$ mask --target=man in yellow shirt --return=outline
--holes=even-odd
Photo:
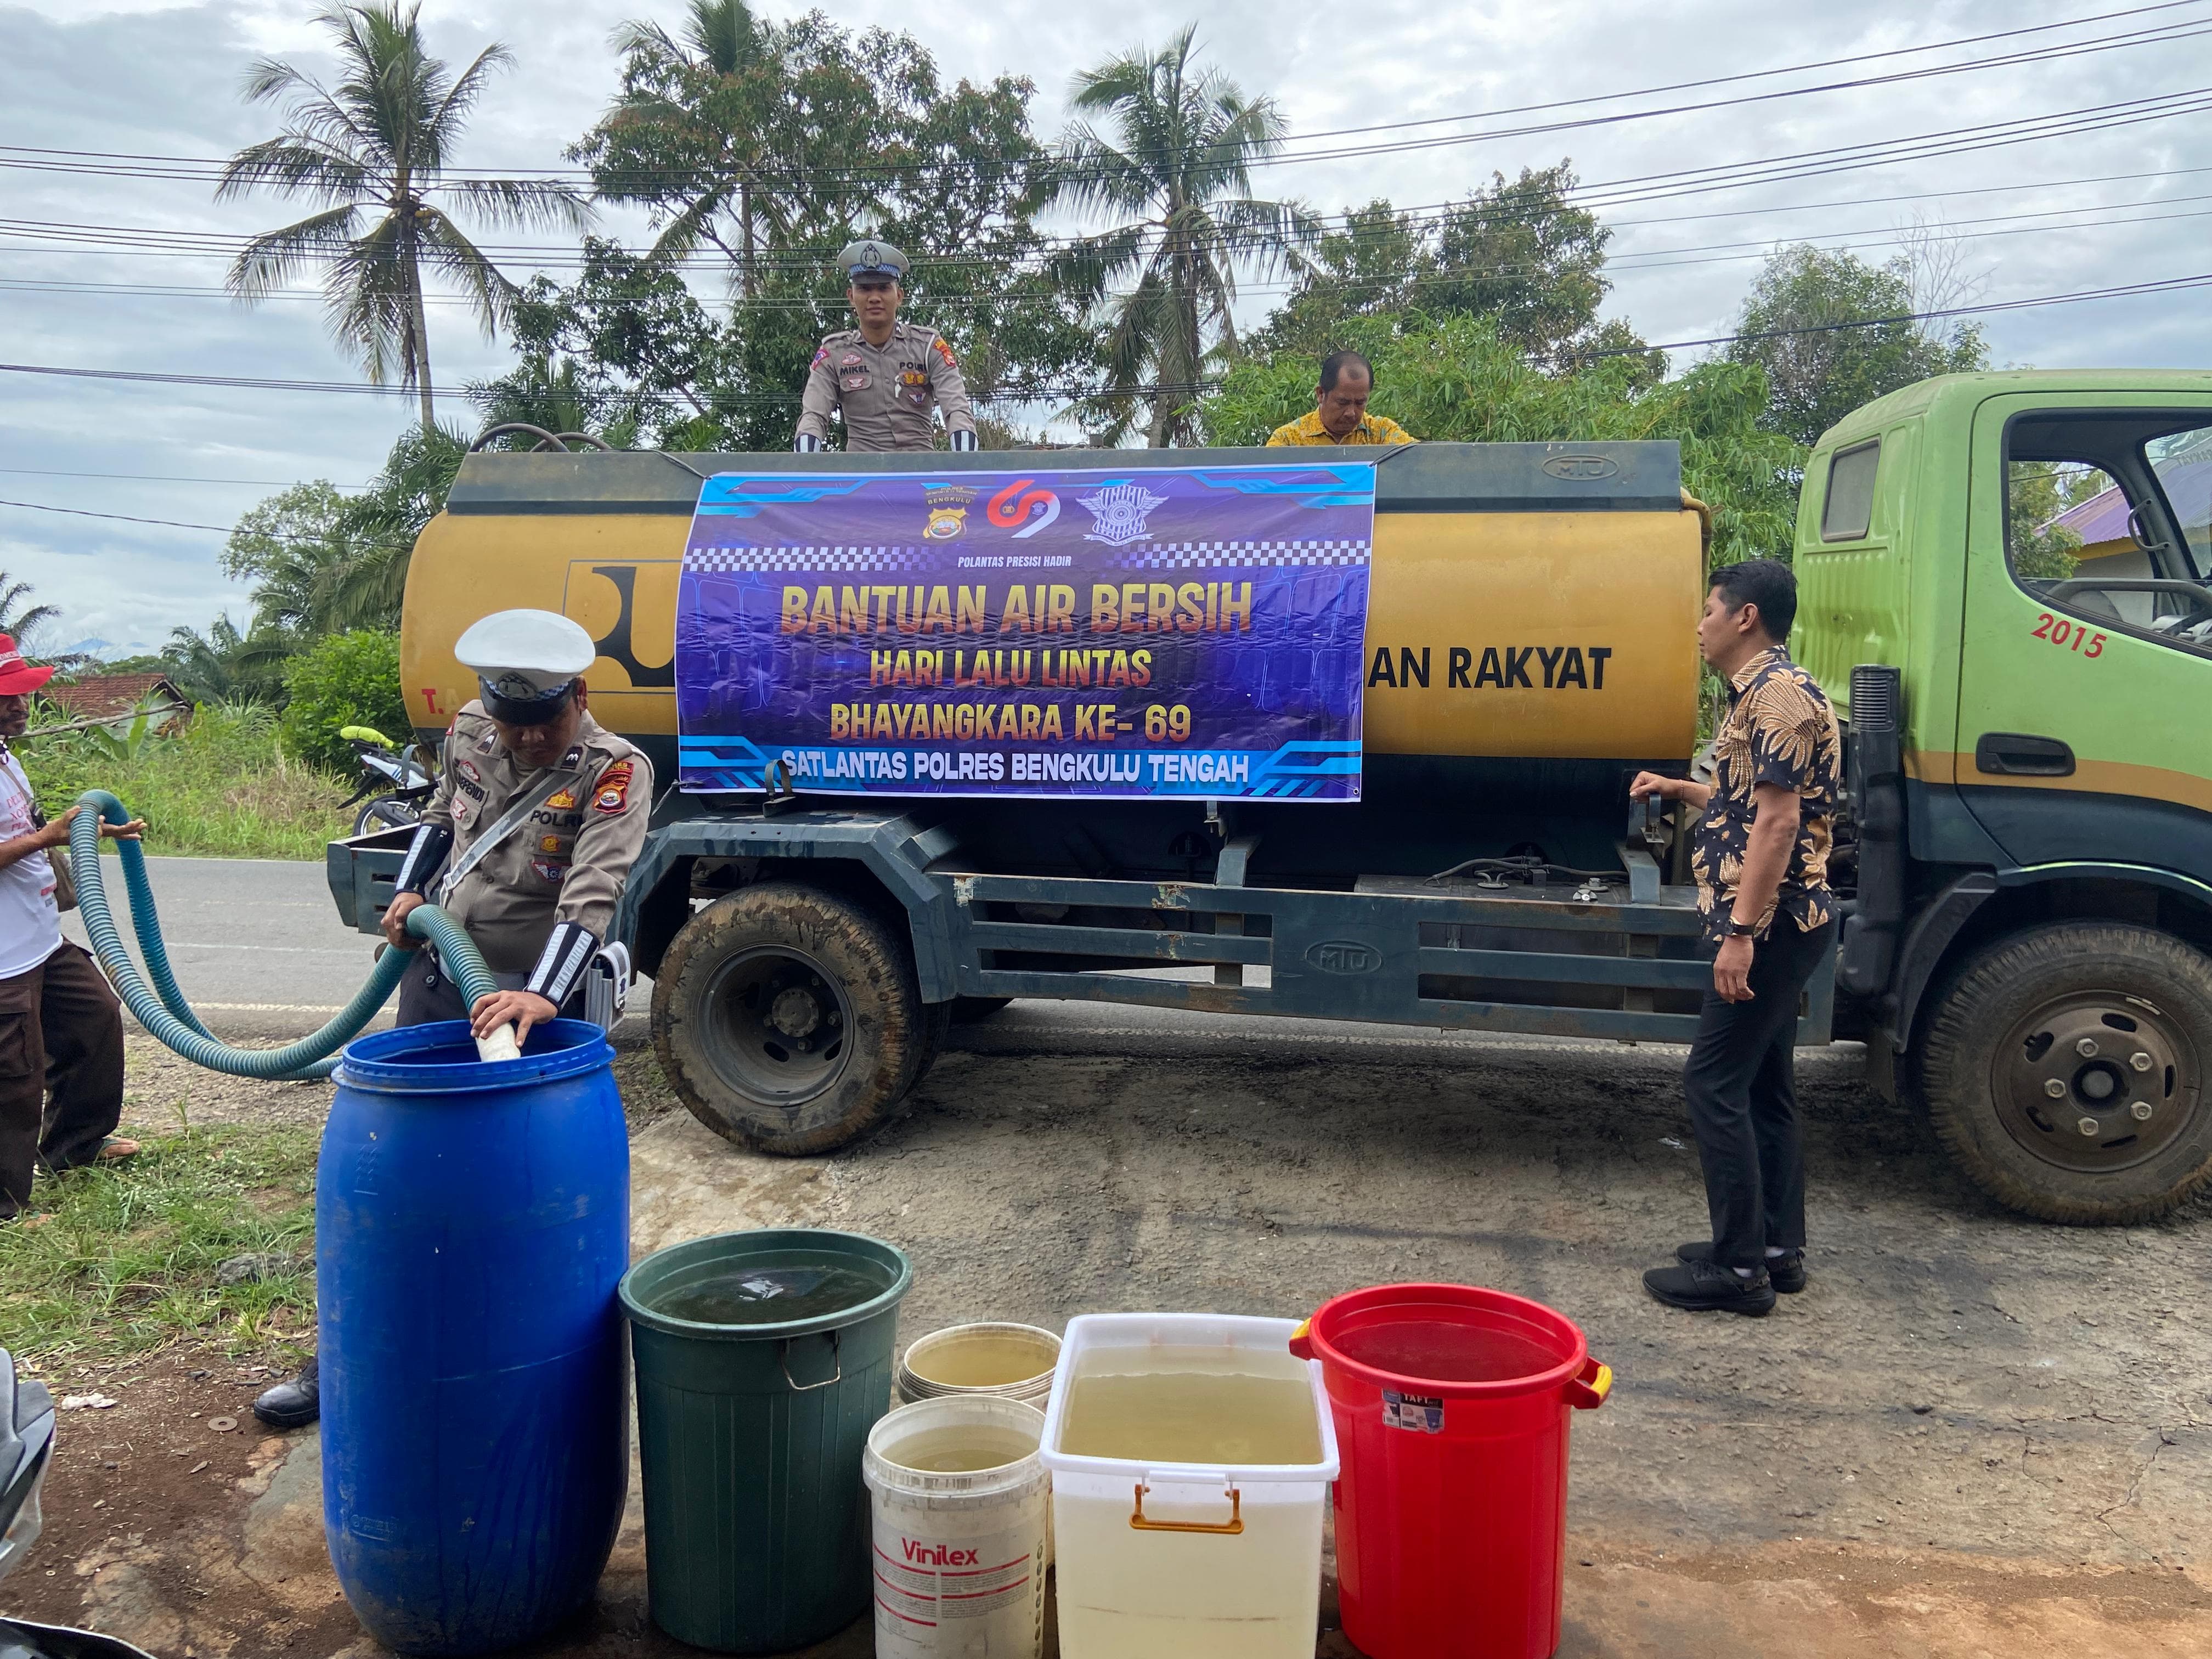
[[[1389,417],[1366,413],[1373,383],[1372,365],[1358,352],[1345,350],[1330,353],[1322,361],[1315,411],[1273,430],[1267,447],[1297,446],[1411,444],[1419,441]]]

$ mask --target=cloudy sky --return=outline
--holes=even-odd
[[[951,75],[1027,74],[1037,83],[1037,129],[1057,132],[1070,72],[1119,49],[1159,40],[1198,11],[1207,53],[1249,92],[1273,94],[1298,136],[1425,120],[1431,125],[1293,142],[1317,156],[1267,168],[1263,187],[1331,212],[1382,193],[1405,205],[1443,203],[1489,176],[1571,157],[1617,229],[1610,312],[1662,343],[1723,334],[1765,250],[1806,239],[1887,259],[1915,220],[1948,226],[1971,296],[1990,303],[2203,274],[2212,198],[2212,1],[2124,8],[2120,0],[1774,5],[1768,0],[1367,1],[1358,8],[1127,0],[1111,7],[848,0],[836,16],[912,30]],[[177,251],[179,233],[252,233],[297,216],[277,200],[214,204],[203,182],[58,171],[35,150],[216,158],[274,131],[270,114],[237,98],[243,66],[265,52],[325,66],[311,0],[0,0],[0,362],[166,374],[356,381],[359,372],[326,340],[313,296],[242,308],[221,295],[222,257]],[[67,379],[0,370],[0,501],[219,526],[292,481],[368,477],[414,406],[393,398]],[[172,627],[246,609],[216,568],[220,534],[0,505],[0,568],[67,613],[47,642],[158,647]],[[471,170],[556,167],[614,90],[609,31],[629,16],[680,20],[684,0],[426,0],[433,46],[453,61],[501,40],[520,59],[484,102],[461,163]],[[2206,362],[2212,319],[2200,292],[1997,312],[1984,320],[2000,363],[2182,367]],[[504,354],[445,307],[431,320],[441,384],[498,371]],[[615,215],[601,228],[634,238],[643,227]],[[1718,76],[1746,77],[1686,91],[1654,89]],[[796,0],[763,0],[772,15],[799,11]]]

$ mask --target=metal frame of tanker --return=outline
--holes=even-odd
[[[856,864],[905,908],[923,1000],[935,1004],[957,997],[1074,999],[1205,1012],[1339,1019],[1575,1037],[1687,1042],[1711,970],[1697,952],[1696,890],[1663,884],[1653,852],[1626,839],[1618,844],[1625,885],[1596,889],[1571,880],[1534,890],[1382,876],[1359,878],[1349,892],[1244,884],[1256,837],[1231,836],[1220,851],[1212,880],[1103,880],[1005,873],[974,867],[951,834],[902,814],[805,810],[786,799],[784,811],[687,817],[654,830],[634,871],[612,930],[643,963],[656,961],[680,921],[667,898],[691,890],[680,868],[702,860]],[[1826,964],[1808,989],[1796,1040],[1804,1046],[1829,1041],[1834,977]],[[1211,968],[1210,981],[1142,972]],[[1068,910],[1055,920],[1025,920],[1018,908]],[[1111,922],[1074,920],[1084,912],[1107,913]],[[1654,1007],[1664,997],[1690,1009]]]

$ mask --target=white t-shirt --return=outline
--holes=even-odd
[[[53,867],[48,854],[42,850],[0,869],[0,979],[14,978],[41,965],[62,943]],[[33,831],[33,796],[27,777],[12,753],[0,753],[0,841],[12,840]]]

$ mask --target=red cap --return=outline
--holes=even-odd
[[[43,687],[56,672],[52,666],[35,665],[27,660],[13,635],[0,634],[0,696],[27,694]]]

